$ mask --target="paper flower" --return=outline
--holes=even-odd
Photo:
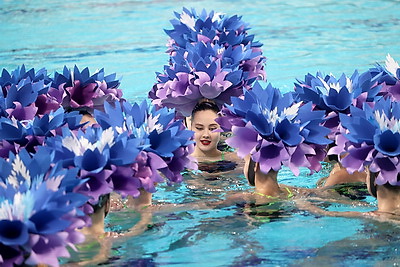
[[[382,87],[378,94],[386,98],[390,98],[395,101],[400,101],[400,68],[398,63],[388,54],[385,63],[385,67],[378,64],[373,68],[368,71],[373,78],[372,80]]]
[[[282,95],[279,90],[269,84],[264,90],[257,81],[252,90],[244,92],[244,98],[233,97],[231,106],[227,105],[222,111],[224,115],[216,120],[223,128],[233,131],[233,136],[226,140],[227,144],[237,149],[237,153],[241,157],[251,154],[253,160],[260,163],[260,168],[265,174],[272,170],[278,171],[282,165],[288,166],[295,175],[299,175],[299,167],[306,167],[317,172],[321,167],[319,161],[323,160],[325,154],[324,147],[331,142],[325,137],[330,131],[321,125],[324,115],[324,111],[312,111],[312,104],[294,103],[293,95],[289,93]]]
[[[171,55],[170,65],[164,66],[164,73],[157,73],[157,82],[149,93],[149,97],[153,100],[153,104],[161,107],[176,108],[177,117],[190,116],[192,110],[199,100],[203,98],[213,99],[221,108],[224,103],[230,103],[230,96],[241,96],[243,87],[250,89],[256,79],[264,80],[266,75],[264,69],[265,59],[260,48],[262,44],[253,41],[254,36],[246,34],[248,29],[239,16],[228,17],[212,12],[208,14],[204,11],[198,16],[194,10],[190,11],[184,8],[182,14],[175,14],[179,20],[171,20],[174,30],[165,30],[172,39],[169,51]]]
[[[57,110],[41,116],[36,116],[31,120],[26,120],[20,121],[13,118],[0,117],[0,157],[8,158],[8,153],[11,152],[16,153],[23,148],[32,153],[35,153],[37,147],[43,145],[45,138],[57,135],[61,133],[63,127],[67,127],[70,129],[78,129],[83,124],[80,124],[81,116],[78,112],[64,113],[64,109],[62,107]]]
[[[122,90],[118,88],[120,82],[116,78],[116,73],[106,76],[104,75],[104,69],[97,70],[94,74],[90,75],[88,67],[80,71],[76,65],[73,70],[70,70],[64,65],[63,74],[56,72],[51,86],[53,95],[62,95],[62,106],[66,109],[76,109],[80,110],[82,109],[92,113],[93,109],[102,109],[105,101],[113,102],[116,100],[121,100],[122,96]]]
[[[186,129],[183,125],[181,121],[175,121],[175,115],[174,110],[170,110],[166,108],[157,109],[153,106],[149,106],[145,100],[139,104],[135,103],[132,105],[126,102],[121,105],[117,103],[113,105],[105,103],[105,112],[95,111],[95,117],[99,124],[103,129],[109,127],[115,129],[120,133],[126,133],[128,137],[138,140],[141,151],[132,165],[130,169],[123,168],[123,172],[126,176],[113,174],[110,179],[115,179],[114,184],[125,184],[124,180],[136,180],[137,189],[143,188],[150,192],[154,192],[154,187],[155,183],[164,182],[164,178],[160,177],[160,173],[166,177],[168,182],[182,182],[182,177],[181,172],[186,168],[194,168],[190,155],[193,143],[192,138],[193,132]],[[137,190],[135,198],[140,194]]]
[[[324,77],[320,72],[317,72],[316,76],[309,74],[306,75],[304,81],[298,81],[295,85],[295,93],[297,101],[309,102],[313,103],[315,110],[325,110],[327,119],[325,125],[332,130],[332,133],[336,133],[339,122],[338,113],[349,114],[350,106],[356,106],[361,107],[364,102],[373,102],[380,89],[372,80],[372,76],[369,72],[365,72],[360,75],[357,70],[356,70],[351,77],[348,77],[344,74],[338,79],[331,74]]]
[[[340,161],[345,168],[351,173],[355,171],[364,171],[365,166],[369,166],[370,171],[379,173],[376,179],[376,183],[380,185],[387,183],[394,185],[400,185],[400,182],[396,179],[400,170],[400,103],[382,98],[378,100],[373,108],[365,103],[363,109],[353,107],[349,116],[340,113],[340,118],[341,124],[344,129],[343,134],[343,138],[337,139],[338,147],[333,148],[329,153],[341,153],[346,156]]]
[[[0,117],[13,117],[18,120],[33,119],[34,116],[44,114],[50,112],[45,108],[43,108],[43,96],[47,93],[51,81],[47,74],[46,70],[42,69],[37,72],[32,68],[27,72],[24,65],[23,65],[10,73],[5,69],[2,70],[0,81],[1,92],[0,93]]]
[[[58,257],[69,257],[68,247],[74,248],[74,244],[82,242],[84,237],[77,229],[83,227],[85,223],[77,217],[82,215],[78,208],[86,202],[87,198],[80,194],[74,193],[66,189],[66,185],[76,185],[80,182],[75,178],[77,170],[60,168],[57,162],[53,168],[51,154],[38,152],[31,157],[25,150],[21,150],[17,155],[11,154],[9,160],[0,159],[1,172],[0,177],[0,262],[1,266],[11,266],[25,264],[29,265],[46,264],[53,266],[59,266]]]
[[[77,190],[77,191],[90,197],[89,202],[96,205],[100,196],[110,193],[114,190],[112,177],[110,178],[118,166],[128,165],[133,163],[140,150],[138,148],[138,143],[136,139],[128,138],[126,134],[116,132],[112,127],[105,130],[100,128],[88,127],[84,130],[80,129],[76,132],[64,129],[63,134],[47,139],[43,148],[50,152],[55,154],[54,160],[61,163],[64,168],[74,167],[79,169],[78,175],[81,179],[86,180]]]
[[[177,47],[185,48],[188,43],[196,43],[200,42],[209,43],[216,43],[223,44],[228,47],[242,44],[245,45],[251,43],[253,47],[259,47],[263,45],[259,42],[253,42],[254,35],[248,35],[247,31],[250,29],[246,23],[242,21],[241,16],[236,15],[229,17],[223,14],[212,11],[208,13],[203,9],[201,13],[198,15],[195,9],[188,10],[187,8],[183,8],[183,12],[180,14],[175,12],[176,19],[170,21],[173,27],[173,30],[164,30],[171,37],[171,42],[168,43],[170,50],[174,50]]]

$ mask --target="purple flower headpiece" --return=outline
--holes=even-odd
[[[61,162],[64,168],[76,167],[79,171],[78,176],[85,181],[76,191],[90,197],[89,204],[97,204],[100,196],[110,193],[115,190],[117,191],[129,188],[129,184],[124,188],[116,188],[113,175],[117,172],[119,167],[129,166],[134,163],[135,159],[140,151],[139,146],[139,140],[132,138],[128,138],[127,134],[122,132],[121,133],[111,127],[104,130],[97,127],[88,127],[84,130],[80,128],[77,132],[64,128],[62,135],[58,135],[54,137],[46,139],[45,145],[43,149],[55,154],[54,159],[57,162]],[[90,207],[86,206],[88,208],[87,213],[93,212]]]
[[[0,78],[0,86],[2,90],[0,92],[0,117],[16,118],[18,120],[32,119],[36,115],[40,115],[50,112],[48,105],[52,110],[57,109],[60,105],[52,105],[50,100],[45,100],[51,80],[47,75],[46,69],[42,69],[37,72],[33,69],[26,71],[24,64],[10,73],[5,69],[3,69]]]
[[[183,125],[181,121],[175,121],[175,115],[174,110],[170,110],[166,108],[162,108],[158,110],[153,106],[148,106],[145,99],[141,104],[124,102],[122,105],[116,103],[112,105],[105,103],[105,113],[99,111],[95,111],[95,118],[103,129],[111,127],[121,133],[126,133],[129,137],[138,140],[142,151],[138,155],[134,163],[128,168],[124,168],[125,174],[118,173],[117,181],[113,184],[119,183],[123,185],[125,179],[137,181],[137,189],[143,188],[150,192],[154,192],[156,183],[165,182],[159,173],[163,174],[167,178],[168,182],[182,182],[182,177],[181,172],[186,168],[196,168],[193,164],[193,159],[189,156],[192,152],[193,146],[192,136],[193,132],[186,129]],[[138,190],[134,195],[136,198],[139,194]]]
[[[337,147],[331,148],[328,154],[341,154],[345,155],[341,161],[342,165],[351,173],[355,171],[364,171],[365,166],[369,166],[370,171],[379,173],[376,179],[376,183],[380,185],[387,183],[399,186],[400,184],[397,178],[400,171],[400,105],[398,102],[380,98],[372,109],[368,104],[364,104],[363,109],[352,107],[349,115],[340,114],[340,119],[343,130],[343,134],[336,139]]]
[[[81,243],[85,236],[76,230],[85,226],[84,221],[77,216],[82,216],[78,208],[86,202],[87,198],[80,194],[74,193],[67,189],[67,185],[75,185],[79,183],[76,178],[76,169],[63,169],[57,164],[53,167],[51,155],[47,153],[37,153],[31,157],[26,151],[22,150],[17,155],[11,154],[8,160],[0,158],[0,165],[1,169],[0,180],[0,266],[12,266],[24,264],[30,265],[45,264],[53,266],[59,266],[58,257],[69,257],[68,247],[74,248],[74,244]]]
[[[279,90],[269,84],[264,90],[257,81],[251,91],[244,90],[244,99],[233,97],[231,106],[226,105],[222,112],[224,116],[217,119],[222,128],[233,131],[233,136],[226,140],[227,144],[237,149],[237,153],[241,157],[251,154],[253,160],[260,163],[260,168],[265,174],[272,170],[278,171],[282,165],[288,166],[295,175],[299,175],[299,167],[306,167],[317,172],[321,167],[320,162],[325,158],[325,146],[331,142],[325,136],[329,133],[329,129],[321,125],[324,115],[324,111],[312,111],[312,104],[294,103],[293,95],[289,93],[282,95]]]
[[[105,76],[104,69],[97,70],[94,74],[90,75],[88,67],[80,71],[76,65],[73,70],[69,70],[65,65],[62,74],[56,72],[49,92],[60,100],[62,105],[66,110],[71,109],[78,110],[82,109],[91,112],[95,109],[103,109],[104,102],[112,102],[122,100],[122,90],[118,88],[120,82],[116,78],[116,73]]]
[[[382,65],[377,64],[375,68],[372,68],[368,71],[374,79],[372,80],[382,87],[379,94],[386,98],[389,97],[395,101],[400,101],[400,68],[398,63],[388,54],[385,62],[385,66],[380,66]]]
[[[264,68],[265,59],[260,48],[262,44],[253,41],[254,36],[246,34],[248,29],[238,16],[227,17],[213,13],[207,14],[204,10],[199,17],[195,12],[185,9],[181,15],[176,14],[179,20],[171,20],[175,29],[165,31],[173,39],[172,43],[170,65],[164,66],[164,73],[157,73],[157,82],[149,93],[149,97],[153,100],[153,104],[161,107],[176,108],[177,117],[190,116],[193,108],[201,98],[213,99],[221,108],[224,103],[230,103],[230,96],[241,96],[243,88],[250,89],[256,79],[266,80]]]
[[[224,14],[212,11],[208,14],[204,8],[201,13],[198,15],[195,9],[188,10],[187,8],[183,8],[183,12],[180,14],[175,12],[176,19],[170,21],[173,27],[173,30],[164,30],[172,38],[168,43],[170,53],[174,51],[179,47],[185,49],[188,43],[192,44],[201,42],[222,45],[226,47],[232,46],[243,45],[245,46],[249,44],[253,47],[262,47],[261,43],[257,41],[253,41],[255,35],[248,35],[248,30],[250,29],[246,23],[242,20],[241,16],[236,15],[229,17]]]
[[[372,76],[370,72],[365,72],[360,75],[356,70],[351,77],[347,77],[344,73],[338,80],[331,74],[324,77],[319,71],[316,76],[310,74],[307,74],[304,81],[298,81],[295,85],[295,95],[296,101],[301,101],[305,103],[311,102],[316,110],[322,110],[326,112],[327,121],[323,125],[331,129],[330,139],[335,140],[334,136],[338,133],[339,119],[339,114],[349,114],[351,105],[352,106],[362,107],[364,102],[374,102],[380,89],[372,79]]]
[[[10,152],[15,154],[23,148],[24,148],[31,153],[36,153],[37,147],[43,145],[45,138],[61,134],[63,127],[67,127],[70,129],[76,129],[81,126],[80,122],[81,118],[77,111],[69,113],[64,113],[64,109],[61,107],[57,110],[41,116],[36,116],[31,120],[24,120],[20,121],[13,118],[0,117],[0,157],[7,158]]]

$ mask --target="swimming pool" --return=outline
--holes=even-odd
[[[194,3],[183,1],[57,1],[0,1],[0,24],[2,31],[2,41],[0,45],[0,58],[3,68],[11,70],[22,64],[39,69],[44,66],[49,72],[60,71],[64,65],[91,69],[104,68],[107,74],[114,72],[123,77],[120,88],[124,90],[125,97],[133,101],[143,99],[155,81],[155,72],[161,71],[168,58],[165,45],[167,38],[162,29],[170,27],[169,20],[173,18],[173,11],[181,12],[182,6],[200,9],[204,7],[232,15],[237,14],[250,24],[255,38],[264,44],[263,51],[266,56],[268,81],[285,91],[291,90],[296,78],[302,79],[308,72],[314,74],[318,70],[338,76],[343,72],[349,75],[356,69],[364,71],[376,62],[383,62],[388,52],[395,60],[400,61],[400,20],[398,16],[398,1],[287,1],[199,1]],[[170,265],[213,266],[250,266],[326,265],[334,266],[363,265],[393,265],[398,262],[399,229],[391,225],[367,220],[338,218],[316,216],[296,209],[288,202],[279,216],[251,220],[236,206],[210,210],[199,209],[177,212],[156,214],[153,219],[153,225],[142,235],[113,243],[107,266],[147,266]],[[250,189],[240,172],[234,172],[228,175],[216,176],[212,179],[196,175],[188,176],[183,184],[170,187],[163,185],[154,196],[156,203],[187,203],[223,199],[226,192],[246,190]],[[316,182],[324,173],[308,176],[304,174],[297,178],[284,168],[279,177],[281,183],[314,188]],[[137,220],[135,215],[126,212],[115,212],[107,218],[107,228],[115,230],[127,228]],[[80,255],[82,260],[90,258],[97,251],[95,246],[86,254]],[[332,205],[335,209],[360,210],[360,207]],[[375,203],[371,197],[365,200],[373,210]]]

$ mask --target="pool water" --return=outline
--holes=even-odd
[[[296,78],[301,79],[308,73],[315,74],[318,70],[338,76],[344,73],[350,76],[354,70],[365,71],[377,62],[383,63],[388,52],[395,60],[400,61],[400,34],[399,1],[333,1],[329,0],[313,1],[296,0],[292,1],[263,0],[247,1],[142,1],[92,0],[14,1],[0,0],[0,27],[1,31],[0,54],[1,67],[10,71],[23,64],[28,68],[45,68],[51,73],[62,70],[64,65],[70,68],[76,65],[81,69],[87,67],[93,72],[104,67],[106,74],[116,73],[122,80],[120,87],[129,101],[141,101],[155,82],[155,72],[160,72],[169,59],[166,50],[167,35],[162,30],[171,28],[169,20],[173,18],[173,11],[181,12],[183,6],[218,11],[231,15],[238,14],[252,27],[250,31],[263,45],[263,52],[267,59],[266,69],[269,81],[284,92],[292,90]],[[105,266],[151,266],[168,265],[203,266],[394,266],[399,263],[400,228],[391,224],[362,219],[320,216],[298,209],[289,200],[271,208],[269,216],[248,215],[242,206],[235,205],[210,209],[193,207],[193,203],[224,200],[229,194],[252,190],[243,176],[239,167],[230,173],[208,175],[187,173],[182,184],[173,186],[161,185],[154,195],[154,203],[167,206],[174,203],[188,206],[187,210],[155,213],[147,231],[140,235],[126,239],[114,239]],[[297,178],[284,168],[279,174],[279,182],[313,189],[318,180],[328,174],[329,166],[318,173],[309,176],[305,170]],[[107,229],[122,232],[136,223],[141,217],[129,211],[112,212],[107,219]],[[345,211],[351,210],[366,211],[376,209],[376,203],[371,196],[360,200],[366,206],[324,203],[330,210]],[[99,252],[99,245],[93,245],[74,255],[71,261],[90,259]]]

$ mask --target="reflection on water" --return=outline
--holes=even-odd
[[[170,265],[193,265],[206,263],[210,266],[227,266],[282,265],[321,266],[325,264],[366,265],[395,262],[398,252],[390,245],[400,243],[396,233],[400,228],[390,224],[361,219],[330,217],[315,215],[298,208],[291,199],[258,205],[260,204],[240,202],[229,206],[224,205],[208,208],[203,205],[197,206],[197,203],[209,203],[224,200],[229,192],[251,192],[251,188],[242,174],[242,164],[236,169],[223,174],[199,172],[185,174],[184,183],[174,186],[162,185],[154,196],[155,204],[163,207],[154,212],[151,222],[143,234],[121,240],[114,240],[106,266],[130,266],[137,264],[147,266]],[[108,230],[123,231],[131,226],[139,220],[139,214],[126,211],[112,213],[107,219]],[[367,211],[375,208],[370,198],[363,197],[350,204],[327,202],[318,203],[328,210],[343,211]],[[322,173],[316,173],[307,177],[314,185]],[[170,203],[181,203],[186,209],[170,209]],[[97,251],[98,247],[93,245],[92,250]],[[359,186],[352,189],[363,191]],[[342,192],[344,188],[339,188],[337,192]]]

